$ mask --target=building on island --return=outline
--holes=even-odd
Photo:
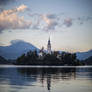
[[[51,54],[51,47],[50,36],[48,41],[47,48],[47,53],[50,54]]]
[[[39,59],[43,59],[44,53],[44,48],[43,46],[39,52]]]
[[[45,54],[45,53],[50,54],[51,54],[52,50],[51,52],[51,45],[50,38],[49,38],[47,46],[47,50],[48,51],[44,50],[44,47],[41,48],[39,52],[39,59],[43,59]]]

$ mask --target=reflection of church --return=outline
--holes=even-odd
[[[51,91],[51,75],[48,75],[47,78],[47,88],[49,92]]]

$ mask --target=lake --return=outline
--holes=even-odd
[[[21,66],[3,65],[5,66],[0,66],[0,92],[92,92],[92,69],[91,65],[90,67],[85,66],[79,67],[70,67],[64,66],[54,67],[56,66],[50,67],[45,67],[25,66]]]

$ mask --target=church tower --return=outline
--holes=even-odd
[[[51,54],[51,48],[50,37],[49,38],[47,46],[47,53],[50,54]]]

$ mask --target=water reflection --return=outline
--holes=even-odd
[[[5,87],[6,84],[6,86],[9,85],[9,88],[8,87],[6,92],[20,92],[21,90],[24,90],[27,89],[28,92],[30,92],[28,89],[32,89],[32,86],[34,88],[33,91],[31,90],[31,92],[44,92],[42,89],[42,88],[45,88],[45,92],[50,92],[54,89],[52,89],[53,87],[52,86],[56,84],[63,85],[63,82],[65,82],[65,81],[71,81],[72,82],[73,80],[78,80],[79,78],[80,80],[82,79],[85,78],[85,79],[90,79],[90,82],[92,82],[92,68],[0,68],[0,92],[5,92],[4,89],[2,89],[2,86],[4,86],[3,88]],[[56,85],[56,89],[55,89],[56,91],[55,92],[59,92],[58,86]],[[27,87],[30,87],[30,88],[27,88]],[[40,90],[38,91],[38,89]],[[46,89],[48,90],[46,91]],[[81,90],[80,92],[82,92]],[[89,92],[91,92],[90,90]],[[35,89],[35,88],[37,88]],[[75,82],[75,81],[74,82]],[[91,83],[92,84],[92,83]],[[73,85],[73,84],[72,85]],[[91,85],[92,86],[92,85]],[[2,89],[2,90],[1,89]],[[35,91],[34,91],[35,90]],[[61,92],[61,91],[60,91]],[[73,91],[72,91],[73,92]]]
[[[22,75],[26,75],[26,77],[30,77],[31,78],[33,76],[35,76],[36,80],[40,80],[41,84],[42,82],[42,87],[46,79],[47,81],[46,80],[47,84],[47,88],[49,92],[50,92],[51,88],[51,80],[54,80],[56,82],[60,81],[60,79],[64,80],[68,80],[73,78],[74,80],[76,77],[76,68],[19,68],[17,69],[19,73],[20,72]]]

